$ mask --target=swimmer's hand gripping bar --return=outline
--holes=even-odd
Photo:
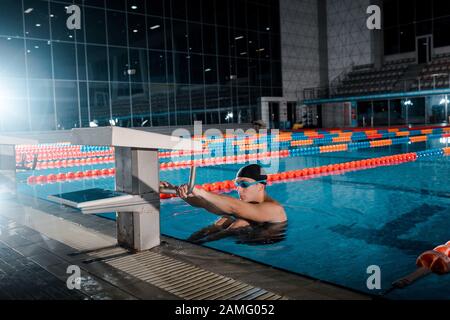
[[[196,173],[196,167],[193,165],[192,164],[190,171],[190,175],[188,185],[188,191],[190,194],[193,190],[195,185]],[[177,194],[177,186],[175,186],[171,188],[169,187],[164,188],[160,188],[160,193],[167,194]]]

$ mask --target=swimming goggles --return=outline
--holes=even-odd
[[[259,183],[265,183],[268,181],[264,180],[260,180],[260,181],[251,182],[245,181],[235,181],[234,183],[236,187],[240,187],[245,189],[253,185],[255,185]]]

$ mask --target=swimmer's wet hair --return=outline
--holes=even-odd
[[[256,164],[252,164],[241,168],[238,172],[236,176],[236,178],[249,178],[254,180],[257,181],[267,180],[268,177],[261,166]],[[266,182],[262,182],[262,184],[266,185],[267,183]]]

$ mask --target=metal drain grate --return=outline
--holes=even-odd
[[[87,253],[87,255],[93,258],[102,259],[113,258],[119,255],[127,254],[129,251],[123,248],[116,246],[115,247],[107,248],[94,251]]]
[[[153,252],[149,251],[124,257],[109,259],[104,262],[111,266],[126,273],[177,296],[183,299],[196,300],[212,300],[216,299],[225,300],[278,300],[286,298],[263,289],[254,287],[245,283],[211,272],[205,270],[193,265]]]

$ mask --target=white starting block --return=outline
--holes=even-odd
[[[144,131],[115,127],[103,127],[99,128],[93,128],[71,129],[69,137],[70,143],[76,145],[111,146],[115,147],[116,173],[116,190],[91,189],[78,192],[55,195],[49,197],[50,200],[79,209],[85,214],[95,214],[111,212],[117,212],[117,237],[119,245],[136,251],[148,250],[160,244],[160,191],[164,193],[175,193],[173,189],[160,189],[158,149],[197,151],[202,149],[201,142]],[[28,144],[45,143],[48,136],[43,140],[9,139],[0,140],[0,144],[8,144],[14,150],[14,144]],[[195,180],[195,166],[191,170],[189,186],[193,187]],[[14,168],[15,172],[15,154],[13,154]],[[8,169],[12,165],[10,160]]]

